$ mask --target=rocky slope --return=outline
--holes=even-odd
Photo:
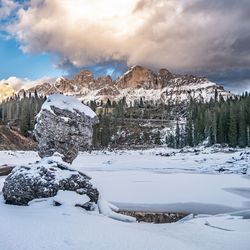
[[[36,142],[30,138],[27,138],[23,136],[19,133],[17,131],[13,130],[7,126],[1,125],[0,126],[0,150],[33,150],[37,148]]]
[[[34,92],[35,90],[39,93],[46,95],[56,92],[61,92],[66,94],[75,96],[85,102],[93,100],[100,101],[105,101],[108,99],[117,101],[125,97],[128,103],[132,103],[141,98],[145,101],[160,102],[175,104],[176,103],[188,102],[192,98],[198,100],[208,101],[216,95],[221,96],[225,99],[233,95],[222,87],[210,81],[206,78],[189,75],[178,75],[172,73],[166,69],[162,69],[157,73],[156,73],[149,69],[138,66],[133,66],[132,68],[116,80],[112,80],[111,76],[106,76],[95,78],[92,72],[88,70],[84,70],[82,71],[72,79],[67,79],[62,77],[57,79],[53,84],[45,83],[34,87],[28,90],[30,92]]]

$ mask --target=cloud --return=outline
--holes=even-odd
[[[79,67],[75,66],[72,62],[66,59],[67,60],[60,61],[56,66],[61,69],[62,69],[67,72],[67,77],[72,78],[82,70],[87,69],[92,71],[94,75],[94,77],[104,76],[105,75],[109,75],[114,79],[118,78],[120,76],[126,71],[128,70],[128,69],[126,61],[118,61],[114,60],[107,61],[93,65],[89,65],[85,67]]]
[[[17,2],[10,0],[0,0],[0,18],[1,20],[7,18],[13,11],[19,7],[19,4]]]
[[[233,70],[221,71],[207,72],[207,77],[208,75],[209,79],[215,82],[220,83],[226,87],[226,89],[238,94],[240,94],[246,91],[250,92],[250,69],[248,68],[241,68],[243,69]]]
[[[72,1],[66,0],[31,0],[28,7],[20,8],[17,14],[17,18],[10,24],[6,26],[6,30],[19,41],[24,52],[33,52],[38,53],[49,52],[57,54],[60,59],[59,65],[65,66],[66,64],[76,68],[116,61],[125,61],[128,65],[139,64],[156,69],[163,67],[179,72],[208,72],[219,71],[224,72],[250,67],[249,41],[250,37],[249,25],[250,21],[250,1],[246,0],[237,1],[231,0],[177,0],[128,0],[124,1],[110,0],[76,0]]]
[[[26,78],[19,78],[14,76],[8,77],[10,78],[0,80],[0,85],[6,85],[6,84],[13,88],[15,91],[19,91],[21,89],[27,89],[32,87],[38,84],[41,84],[45,82],[52,82],[56,79],[49,77],[43,77],[39,79],[33,80]]]

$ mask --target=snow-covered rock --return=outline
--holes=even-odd
[[[59,190],[63,190],[74,191],[80,194],[78,197],[78,201],[81,194],[82,202],[80,205],[85,205],[84,208],[91,209],[93,203],[97,203],[99,194],[98,190],[94,188],[90,182],[90,177],[78,171],[71,169],[69,165],[63,162],[59,155],[46,158],[33,164],[29,164],[24,166],[16,167],[6,179],[4,183],[3,194],[6,203],[17,205],[28,205],[29,202],[36,199],[51,197],[58,195],[55,199],[59,199],[58,204],[62,200],[61,193],[57,194]]]
[[[81,146],[81,149],[88,148],[92,142],[93,127],[98,121],[96,114],[88,107],[84,105],[74,97],[65,96],[60,94],[54,94],[49,97],[43,105],[40,112],[37,116],[37,122],[34,130],[35,136],[38,142],[39,154],[42,157],[52,156],[56,152],[58,152],[64,156],[63,160],[71,164],[76,157]]]

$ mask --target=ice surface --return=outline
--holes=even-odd
[[[203,148],[199,154],[191,148],[182,153],[177,150],[162,148],[142,151],[118,151],[114,152],[104,151],[95,151],[90,154],[85,152],[80,154],[74,162],[72,167],[85,173],[91,177],[94,184],[101,192],[104,199],[117,206],[121,209],[125,209],[166,212],[169,211],[193,213],[208,213],[212,214],[233,212],[248,209],[250,208],[250,180],[249,176],[243,174],[249,164],[250,149],[236,150],[234,151],[225,149],[218,151],[213,148]],[[3,164],[8,164],[15,165],[19,163],[22,164],[40,159],[35,152],[19,152],[1,151],[0,158]],[[172,156],[160,156],[160,152],[163,155],[167,153]],[[222,168],[227,171],[217,171]]]
[[[174,174],[168,174],[140,171],[111,171],[107,172],[97,171],[87,173],[93,177],[92,181],[96,187],[100,190],[104,198],[114,204],[121,209],[129,210],[144,211],[169,212],[202,213],[216,214],[248,209],[250,201],[250,197],[241,196],[246,188],[249,194],[250,183],[250,179],[235,174],[227,175],[201,174],[180,173]],[[238,193],[233,191],[238,190]]]
[[[85,250],[164,250],[168,249],[179,250],[187,249],[194,250],[248,250],[250,233],[250,199],[249,195],[250,179],[245,173],[249,164],[249,149],[223,152],[217,152],[210,149],[205,149],[198,154],[192,151],[184,153],[174,150],[161,148],[147,151],[129,151],[81,153],[73,163],[72,167],[87,173],[102,193],[101,208],[107,216],[100,215],[96,212],[87,212],[81,208],[71,206],[80,198],[63,193],[59,198],[65,205],[57,207],[53,205],[53,198],[35,200],[25,207],[6,205],[0,195],[0,249],[7,250]],[[112,211],[117,210],[113,203],[122,208],[157,210],[173,209],[191,211],[202,213],[214,213],[218,215],[200,215],[194,218],[191,216],[180,222],[168,224],[126,223],[112,219]],[[36,152],[20,152],[2,151],[0,154],[1,164],[21,165],[40,160]],[[160,156],[159,153],[167,154],[172,152],[171,156]],[[226,171],[217,171],[221,168],[229,170]],[[0,180],[3,185],[4,176]],[[109,200],[111,204],[102,200]]]

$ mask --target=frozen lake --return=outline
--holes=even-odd
[[[105,151],[81,152],[77,158],[73,163],[73,167],[87,174],[92,177],[92,181],[101,192],[103,198],[118,206],[120,209],[142,211],[201,213],[215,214],[250,209],[250,176],[246,175],[247,170],[250,165],[250,149],[239,150],[235,151],[225,150],[218,150],[214,148],[203,148],[194,150],[190,149],[183,152],[166,148],[156,148],[158,149],[131,151],[119,151],[113,152]],[[19,165],[40,160],[36,152],[20,152],[2,151],[0,154],[1,164]]]
[[[165,224],[137,223],[127,223],[114,220],[94,212],[87,212],[81,208],[65,206],[56,207],[51,205],[51,198],[47,201],[36,203],[26,207],[6,205],[1,196],[0,203],[0,249],[9,250],[39,250],[43,249],[64,250],[113,250],[163,250],[167,249],[180,250],[185,249],[198,250],[248,250],[250,233],[250,201],[249,150],[238,150],[234,152],[217,152],[212,149],[203,149],[199,152],[181,152],[161,148],[152,150],[140,151],[129,151],[81,153],[73,163],[73,167],[86,173],[92,177],[92,181],[100,191],[102,198],[109,201],[122,209],[142,211],[181,212],[200,214],[195,218],[190,218],[180,222]],[[40,160],[36,152],[24,152],[2,151],[0,155],[0,165],[7,164],[17,166]],[[0,187],[4,183],[5,176],[0,178]]]

